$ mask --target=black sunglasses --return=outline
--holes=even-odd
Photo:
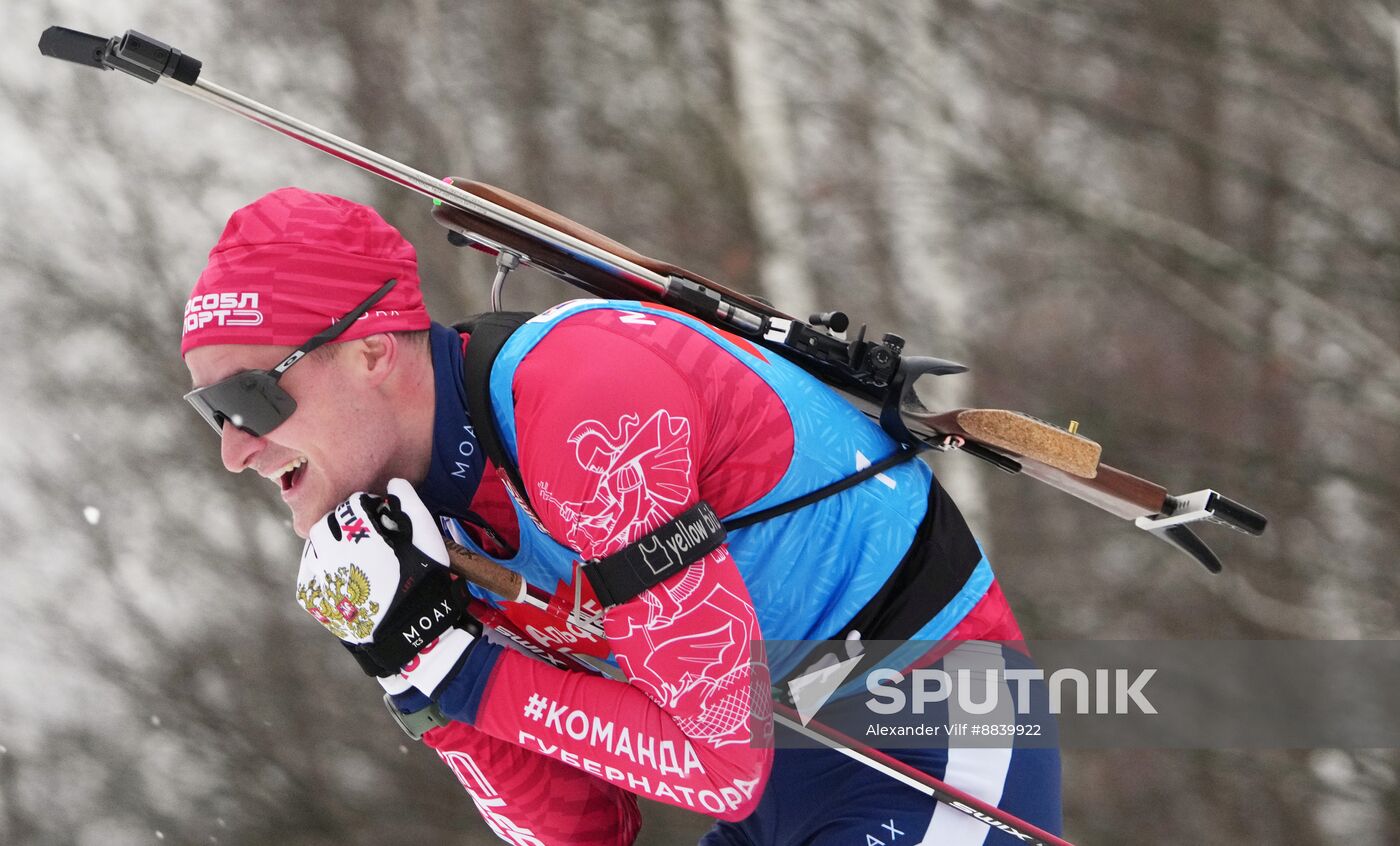
[[[391,278],[372,295],[329,327],[307,341],[270,370],[249,370],[236,373],[218,382],[189,392],[183,397],[221,435],[226,422],[256,437],[264,436],[288,419],[297,407],[296,401],[278,384],[278,380],[292,366],[316,348],[335,339],[347,330],[394,287],[396,279]]]

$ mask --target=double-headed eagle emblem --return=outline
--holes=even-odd
[[[340,639],[363,641],[371,636],[380,604],[370,600],[370,583],[366,573],[351,563],[329,573],[323,573],[326,584],[320,584],[317,577],[298,585],[297,598],[311,615]]]

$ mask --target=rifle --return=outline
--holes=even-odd
[[[1163,486],[1102,463],[1100,446],[1086,437],[1017,411],[973,408],[937,412],[924,407],[912,389],[920,376],[960,374],[968,368],[949,360],[904,354],[905,339],[890,333],[870,340],[863,325],[848,339],[849,318],[840,311],[813,314],[805,322],[765,302],[667,262],[649,258],[578,223],[510,192],[479,182],[434,177],[201,78],[202,62],[135,30],[108,38],[54,26],[44,32],[38,45],[44,55],[104,70],[118,70],[149,83],[164,85],[234,113],[433,199],[433,217],[447,229],[451,242],[495,254],[497,270],[492,287],[492,308],[499,309],[501,289],[508,275],[521,265],[531,266],[599,297],[643,301],[675,308],[797,364],[838,391],[900,443],[966,452],[1007,472],[1035,478],[1127,521],[1180,549],[1214,573],[1221,571],[1220,558],[1195,534],[1193,523],[1216,523],[1256,536],[1263,533],[1268,520],[1261,514],[1209,488],[1172,496]]]

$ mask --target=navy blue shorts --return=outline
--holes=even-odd
[[[772,776],[756,811],[740,823],[719,822],[701,841],[702,846],[805,844],[851,844],[855,846],[1011,846],[1021,841],[907,786],[829,749],[777,749]],[[1057,835],[1062,831],[1060,799],[1060,757],[1057,749],[953,749],[884,750],[928,773]]]

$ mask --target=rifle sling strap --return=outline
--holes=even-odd
[[[506,449],[496,425],[490,397],[490,375],[493,364],[511,334],[534,315],[527,312],[493,312],[473,316],[452,328],[470,335],[464,354],[464,390],[469,418],[478,442],[491,462],[506,474],[506,482],[516,500],[529,512],[533,513],[518,466]]]

